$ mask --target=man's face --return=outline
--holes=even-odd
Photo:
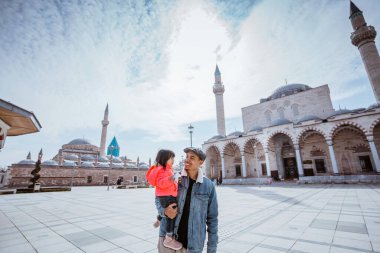
[[[203,161],[199,159],[199,158],[196,154],[191,151],[190,150],[187,154],[186,152],[185,168],[186,170],[191,171],[198,171],[198,169],[203,163]]]

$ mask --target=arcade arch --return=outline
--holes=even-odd
[[[215,146],[212,146],[207,149],[206,154],[206,176],[211,179],[216,179],[221,177],[222,175],[222,170],[221,157],[219,149]]]
[[[375,172],[375,167],[374,162],[366,136],[362,129],[355,125],[347,124],[343,124],[336,127],[332,133],[332,139],[334,146],[334,150],[339,171],[340,174],[348,175],[353,174],[359,174],[371,172]],[[378,132],[379,130],[373,129]]]
[[[245,143],[244,148],[244,153],[246,164],[247,173],[247,177],[266,177],[267,173],[265,161],[265,155],[263,146],[258,140],[254,139],[250,139]]]
[[[241,151],[239,147],[236,143],[232,142],[231,142],[227,144],[226,145],[223,150],[224,157],[225,177],[226,178],[234,178],[241,177],[243,176]]]

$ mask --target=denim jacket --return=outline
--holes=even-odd
[[[208,234],[207,253],[216,253],[218,240],[218,206],[215,186],[209,178],[204,177],[201,168],[198,172],[198,177],[192,188],[188,228],[188,247],[187,249],[189,253],[201,253],[203,249],[206,237],[206,230]],[[183,170],[181,174],[182,178],[182,183],[178,185],[178,193],[177,197],[178,203],[178,211],[175,222],[174,233],[177,237],[178,228],[184,206],[189,183],[189,179],[185,170]],[[161,222],[160,231],[159,236],[165,236],[166,219],[164,217]],[[164,212],[164,208],[162,208],[156,198],[156,205],[161,216],[165,217]]]

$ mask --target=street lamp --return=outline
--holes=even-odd
[[[113,154],[114,146],[111,146],[109,147],[111,155],[110,167],[108,171],[107,187],[107,191],[109,191],[110,176],[110,172],[112,168],[113,162]]]
[[[192,135],[194,127],[190,124],[188,127],[190,135],[190,143],[191,143],[190,147],[192,147]]]

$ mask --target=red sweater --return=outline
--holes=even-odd
[[[177,195],[178,188],[178,184],[172,181],[172,177],[174,174],[171,167],[170,166],[166,166],[165,170],[161,165],[157,167],[158,166],[152,165],[146,174],[146,178],[149,183],[153,186],[155,186],[155,192],[156,196],[172,196],[176,197]]]

